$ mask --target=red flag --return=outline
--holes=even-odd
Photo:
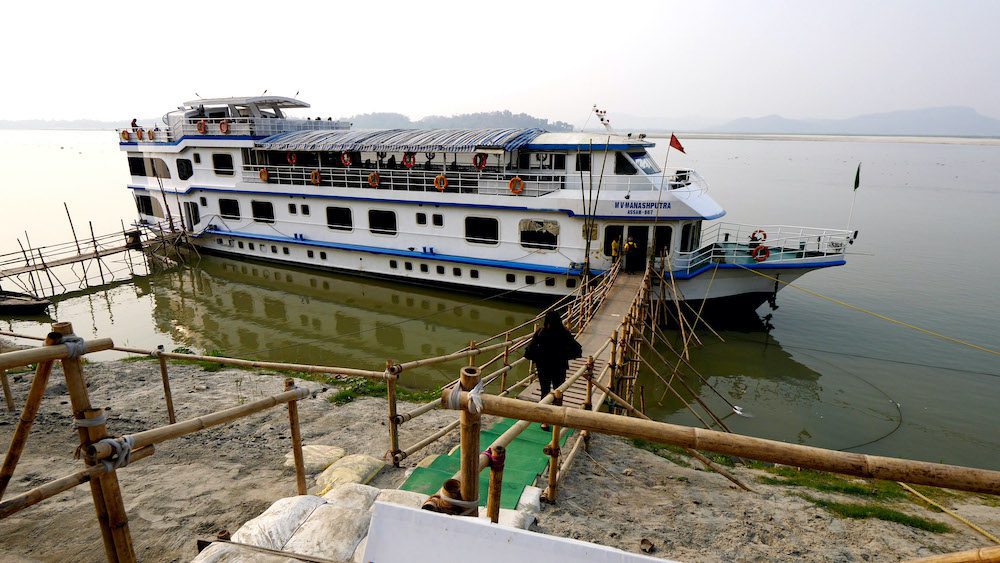
[[[674,134],[671,135],[669,146],[685,154],[686,153],[683,147],[680,142]]]

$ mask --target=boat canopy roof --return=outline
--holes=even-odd
[[[525,146],[544,133],[541,129],[498,129],[418,129],[294,131],[277,134],[258,141],[257,147],[269,150],[322,151],[360,151],[465,153],[483,150],[497,150],[510,151]]]
[[[297,99],[279,96],[253,96],[247,97],[207,98],[194,100],[184,102],[184,106],[194,108],[201,106],[218,106],[227,105],[242,106],[255,105],[260,107],[297,108],[310,108],[309,104]]]

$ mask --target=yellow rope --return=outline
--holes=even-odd
[[[1000,540],[996,537],[970,521],[930,499],[907,484],[902,482],[896,482],[906,490],[931,505],[939,509],[963,523],[995,543],[1000,545]]]
[[[740,267],[761,276],[794,288],[814,296],[831,302],[875,317],[934,337],[994,355],[1000,356],[998,351],[963,340],[949,336],[899,320],[843,301],[785,281],[739,264],[736,264]]]

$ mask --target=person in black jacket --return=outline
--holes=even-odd
[[[549,311],[545,316],[542,328],[536,332],[524,353],[524,357],[535,363],[541,390],[541,397],[544,398],[552,389],[557,388],[564,383],[569,365],[569,360],[579,358],[582,354],[582,347],[574,338],[570,331],[563,325],[560,315],[554,311]]]

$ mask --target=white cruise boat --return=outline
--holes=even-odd
[[[721,218],[726,212],[708,195],[706,181],[692,169],[661,171],[646,150],[653,145],[646,137],[605,133],[552,133],[537,129],[350,130],[350,124],[329,119],[291,118],[285,112],[310,107],[306,103],[280,96],[193,100],[164,116],[165,129],[133,127],[118,131],[121,150],[127,153],[132,189],[142,224],[169,224],[188,231],[197,247],[209,252],[460,289],[525,296],[559,296],[577,288],[586,269],[597,274],[611,267],[613,241],[630,237],[639,245],[626,264],[639,272],[649,259],[666,255],[681,297],[689,301],[754,309],[777,292],[777,283],[750,270],[766,270],[769,276],[790,282],[810,270],[843,264],[850,231],[800,227],[703,223]]]

